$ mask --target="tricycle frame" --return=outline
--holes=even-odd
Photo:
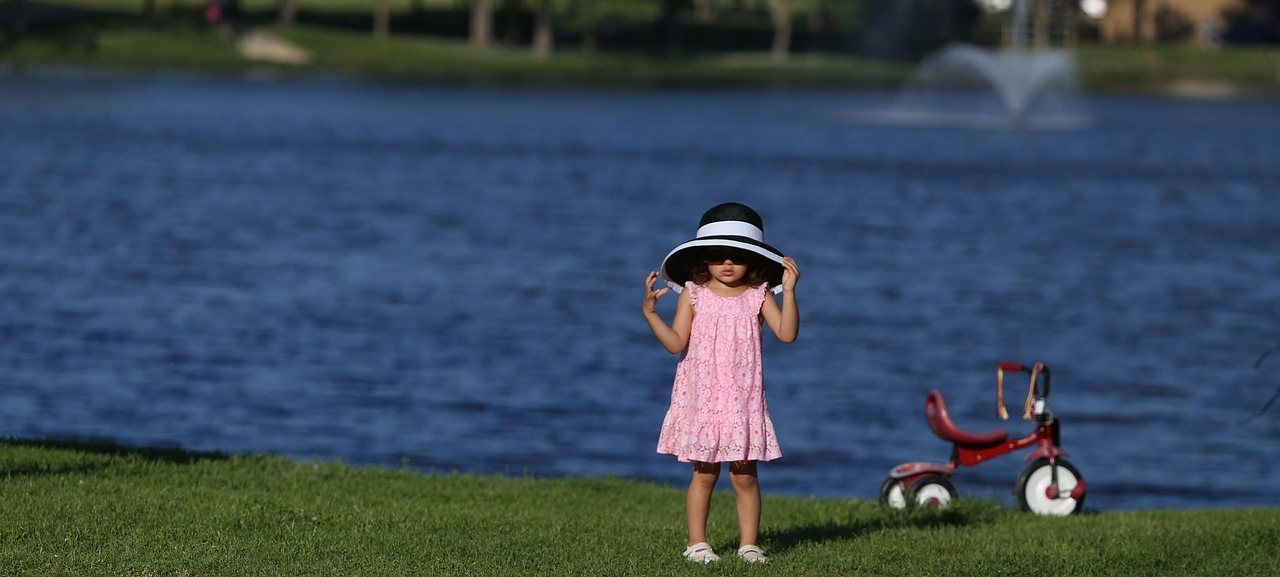
[[[1007,418],[1003,403],[1003,379],[1005,371],[1030,372],[1032,378],[1023,417],[1035,421],[1035,428],[1026,436],[1010,440],[1004,428],[976,434],[962,429],[952,420],[941,392],[933,389],[926,399],[926,419],[934,434],[953,445],[948,463],[918,462],[903,463],[893,468],[880,488],[879,502],[898,508],[910,506],[946,507],[958,495],[950,479],[960,467],[974,467],[1008,453],[1034,447],[1024,460],[1032,463],[1025,468],[1013,490],[1023,510],[1044,515],[1065,515],[1077,512],[1082,508],[1087,485],[1077,469],[1063,458],[1068,453],[1060,448],[1060,423],[1048,409],[1049,369],[1041,362],[1029,367],[1014,363],[1000,363],[997,382],[998,411],[1002,418]]]

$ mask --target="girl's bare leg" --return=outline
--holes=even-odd
[[[739,461],[729,464],[730,479],[735,491],[738,521],[740,528],[740,546],[751,545],[757,545],[761,512],[761,500],[758,479],[756,461]]]
[[[693,467],[693,473],[686,497],[686,513],[689,537],[688,545],[707,541],[706,531],[709,514],[711,496],[721,470],[720,463],[694,462]]]

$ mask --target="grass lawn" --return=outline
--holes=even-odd
[[[988,501],[962,500],[950,510],[895,511],[861,500],[765,497],[762,544],[772,557],[767,566],[748,566],[729,556],[713,566],[693,565],[679,558],[684,540],[683,489],[613,478],[550,479],[491,477],[352,467],[337,463],[308,463],[267,456],[235,456],[11,439],[0,444],[0,500],[5,506],[0,531],[0,572],[6,575],[239,576],[262,575],[499,575],[598,576],[621,575],[977,575],[1212,575],[1259,576],[1280,574],[1280,509],[1096,512],[1065,518],[1039,518]],[[737,539],[731,491],[726,487],[715,495],[710,530],[714,547],[731,554]]]
[[[1246,95],[1280,96],[1280,46],[1233,47],[1205,50],[1189,45],[1170,45],[1153,47],[1084,45],[1075,49],[1078,65],[1086,86],[1112,91],[1175,91],[1181,86],[1217,86]]]
[[[320,26],[300,25],[287,28],[260,27],[308,51],[312,59],[305,65],[275,64],[249,61],[238,54],[234,37],[194,22],[183,22],[155,28],[129,25],[109,26],[86,23],[24,38],[21,42],[0,47],[0,62],[12,65],[67,65],[112,67],[126,69],[190,69],[216,72],[271,68],[283,74],[333,71],[381,78],[487,84],[555,84],[641,86],[686,85],[723,86],[844,86],[897,84],[910,69],[906,65],[827,55],[799,55],[785,62],[775,62],[765,54],[731,54],[672,59],[659,58],[640,53],[608,53],[588,54],[564,49],[547,60],[539,60],[526,48],[497,46],[479,51],[461,40],[401,34],[379,41],[366,34]]]

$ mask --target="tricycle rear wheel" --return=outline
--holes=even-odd
[[[891,476],[886,478],[880,487],[879,492],[879,504],[887,506],[897,509],[905,509],[907,506],[907,499],[902,481]]]
[[[943,509],[948,507],[951,502],[957,499],[958,495],[953,485],[948,478],[941,476],[928,476],[920,479],[911,485],[909,493],[909,502],[915,506]]]

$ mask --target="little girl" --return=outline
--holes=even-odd
[[[740,532],[739,557],[752,564],[768,560],[757,544],[761,509],[756,464],[782,456],[767,409],[762,378],[761,349],[761,318],[781,342],[791,343],[798,336],[799,320],[794,291],[799,274],[796,262],[763,242],[763,222],[756,212],[743,204],[727,203],[712,208],[703,215],[696,238],[677,247],[664,260],[660,273],[668,288],[654,289],[659,272],[648,273],[642,311],[654,335],[669,352],[681,354],[677,367],[670,408],[662,425],[657,451],[692,463],[693,474],[686,498],[688,545],[682,556],[691,561],[708,563],[719,559],[707,541],[706,531],[711,495],[725,461],[729,463],[730,479],[735,491]],[[679,295],[674,318],[670,326],[655,312],[658,299],[674,289]],[[783,294],[780,306],[770,292]]]

